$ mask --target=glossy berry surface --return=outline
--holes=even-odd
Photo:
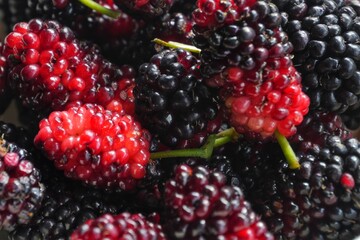
[[[218,112],[218,106],[216,92],[203,84],[198,71],[198,60],[188,52],[181,49],[175,50],[165,50],[153,56],[149,63],[142,64],[139,70],[139,74],[136,80],[136,86],[134,90],[136,112],[144,126],[154,135],[158,135],[163,144],[173,147],[181,143],[181,141],[192,139],[197,134],[206,131],[210,122],[216,119]]]
[[[203,167],[192,168],[186,165],[181,165],[175,169],[175,176],[166,183],[165,188],[165,201],[166,207],[165,214],[167,220],[164,223],[164,230],[170,239],[210,239],[214,238],[227,239],[273,239],[272,235],[267,229],[265,225],[252,210],[249,203],[245,200],[242,192],[238,187],[226,186],[226,177],[221,172],[211,171]]]
[[[85,42],[78,41],[75,37],[74,33],[69,28],[65,27],[54,21],[43,21],[38,19],[34,19],[26,23],[20,23],[16,25],[11,33],[5,38],[5,46],[3,50],[3,55],[8,59],[9,73],[8,78],[11,86],[17,93],[19,98],[24,106],[32,109],[45,111],[56,110],[63,110],[66,104],[76,101],[80,101],[86,103],[96,103],[105,106],[115,99],[122,100],[115,93],[128,88],[131,84],[132,78],[128,78],[126,74],[120,69],[102,57],[95,45]],[[128,99],[126,95],[124,101]]]
[[[197,47],[201,49],[201,71],[204,76],[209,77],[219,77],[226,67],[230,66],[239,67],[245,70],[252,70],[255,72],[261,67],[268,58],[275,58],[291,52],[293,46],[287,40],[287,36],[280,26],[281,22],[281,16],[276,6],[265,1],[256,1],[249,9],[249,7],[243,12],[238,21],[233,22],[213,29],[208,29],[199,25],[195,25],[193,29],[194,33],[193,43]]]
[[[147,131],[141,128],[140,124],[133,119],[130,115],[113,112],[98,105],[87,104],[80,107],[74,107],[62,112],[58,111],[52,112],[48,118],[41,121],[39,125],[40,130],[34,140],[36,146],[43,151],[49,160],[53,161],[56,167],[64,171],[65,175],[74,179],[79,179],[90,185],[109,187],[115,187],[121,189],[128,189],[134,187],[136,180],[144,178],[150,155],[149,151],[150,137]]]
[[[293,135],[296,131],[296,126],[301,123],[305,114],[307,114],[309,105],[309,98],[302,92],[301,79],[300,74],[297,72],[289,58],[285,57],[267,63],[267,67],[257,72],[257,78],[254,82],[243,80],[243,70],[236,68],[230,68],[228,71],[228,79],[230,83],[225,86],[224,92],[225,104],[228,109],[230,123],[238,132],[253,135],[259,134],[264,138],[271,136],[277,130],[286,137]]]
[[[297,1],[288,1],[286,4],[282,5],[281,1],[275,1],[280,8],[287,13],[289,21],[284,26],[294,47],[294,63],[302,74],[304,90],[309,96],[311,100],[311,108],[340,113],[344,112],[348,109],[353,109],[358,108],[359,100],[360,72],[358,68],[358,62],[360,58],[360,46],[359,42],[360,28],[359,13],[350,1],[346,5],[344,1],[323,0],[325,1],[298,1],[302,3],[296,5]]]
[[[44,195],[44,187],[42,183],[40,183],[40,173],[34,166],[32,162],[28,160],[28,155],[26,150],[20,148],[14,144],[10,143],[3,139],[0,139],[0,201],[0,228],[9,231],[13,230],[17,225],[28,223],[39,208]]]
[[[324,143],[317,147],[314,145],[307,149],[300,145],[293,144],[301,166],[299,170],[290,170],[279,147],[275,144],[264,144],[260,146],[251,145],[243,146],[242,154],[236,156],[244,160],[238,163],[240,174],[244,178],[247,197],[251,201],[256,212],[261,215],[263,220],[277,239],[351,239],[358,233],[360,225],[359,218],[359,209],[356,203],[359,197],[358,190],[358,177],[359,171],[358,162],[359,156],[358,152],[359,142],[353,138],[343,140],[335,135],[329,135]]]
[[[89,220],[84,224],[79,227],[70,237],[71,240],[91,239],[95,240],[106,239],[112,240],[125,239],[159,240],[164,240],[166,239],[164,235],[160,226],[149,221],[141,214],[131,214],[126,212],[119,215],[114,215],[106,214],[96,219]]]

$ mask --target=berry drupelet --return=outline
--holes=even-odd
[[[76,39],[74,33],[68,28],[62,26],[54,21],[44,21],[37,19],[33,19],[26,23],[19,23],[14,26],[14,30],[6,37],[3,54],[6,58],[9,69],[8,80],[12,88],[17,92],[22,103],[25,107],[46,112],[53,110],[60,110],[64,109],[65,105],[71,102],[78,101],[85,103],[95,103],[100,104],[106,107],[112,100],[116,99],[122,103],[128,99],[121,99],[116,93],[128,88],[132,83],[131,79],[122,70],[103,58],[96,46],[86,42],[82,42]],[[127,72],[130,70],[125,66]]]
[[[20,148],[16,145],[1,138],[0,141],[0,194],[0,228],[9,231],[13,230],[17,225],[28,223],[39,208],[44,195],[44,187],[42,183],[40,183],[40,173],[34,166],[32,162],[28,160],[29,155],[26,150]]]
[[[191,139],[197,134],[208,130],[209,122],[216,119],[218,112],[218,107],[216,93],[202,83],[198,69],[198,60],[188,52],[182,49],[165,50],[153,56],[149,62],[140,66],[139,70],[139,74],[136,79],[136,86],[134,89],[136,112],[144,126],[151,131],[152,135],[158,135],[163,144],[174,147],[181,143],[181,141]]]
[[[106,214],[96,219],[91,219],[89,220],[74,231],[69,240],[80,240],[85,239],[100,240],[105,238],[109,240],[128,239],[156,240],[164,240],[166,239],[160,225],[153,223],[149,221],[141,214],[131,214],[126,212],[118,215],[114,215]]]
[[[209,170],[203,167],[192,168],[186,165],[181,165],[175,169],[175,176],[165,184],[165,201],[166,209],[164,213],[166,221],[163,223],[164,230],[169,239],[265,239],[273,239],[272,235],[252,210],[249,203],[245,200],[242,192],[238,187],[230,186],[226,186],[226,176],[219,172]]]
[[[340,113],[344,113],[347,109],[358,108],[359,104],[360,88],[360,72],[358,67],[360,58],[360,22],[359,13],[355,11],[351,4],[344,5],[344,1],[322,0],[324,1],[299,1],[289,0],[291,1],[275,1],[279,8],[288,14],[288,21],[284,26],[294,47],[294,64],[303,76],[303,85],[305,93],[308,94],[311,100],[311,108]]]
[[[228,113],[230,124],[234,126],[237,132],[253,137],[266,138],[272,136],[276,130],[287,138],[296,133],[296,126],[301,123],[305,114],[307,114],[310,102],[308,97],[302,92],[301,79],[300,75],[293,66],[290,57],[283,57],[283,58],[268,60],[263,68],[258,71],[252,82],[243,77],[247,72],[235,67],[229,68],[226,72],[228,81],[222,89],[222,93]]]
[[[252,71],[252,75],[255,75],[258,69],[263,66],[264,62],[269,58],[276,58],[287,54],[292,51],[292,45],[288,42],[286,33],[281,29],[281,16],[275,5],[266,1],[257,1],[250,7],[246,7],[238,21],[230,21],[230,23],[211,29],[202,26],[197,23],[193,29],[195,35],[193,39],[194,45],[201,49],[201,71],[204,76],[209,77],[221,77],[221,73],[227,67],[238,67],[248,71]]]
[[[98,105],[86,104],[79,107],[74,107],[62,112],[58,111],[52,112],[48,118],[41,121],[39,125],[40,129],[34,140],[36,146],[41,149],[49,160],[53,161],[56,167],[64,171],[66,176],[75,179],[79,179],[90,185],[93,185],[112,188],[118,188],[124,190],[132,189],[138,180],[144,178],[150,158],[149,148],[150,146],[150,137],[147,131],[141,128],[140,124],[133,119],[130,115],[113,112]]]
[[[360,229],[359,215],[360,211],[358,204],[359,200],[359,181],[358,177],[360,172],[359,163],[359,141],[353,138],[344,139],[344,134],[333,128],[330,123],[325,121],[323,127],[323,142],[317,143],[317,131],[312,132],[315,142],[312,143],[308,133],[299,135],[305,136],[303,142],[291,142],[301,165],[300,170],[291,170],[286,162],[281,150],[277,144],[270,143],[262,144],[256,144],[241,143],[239,154],[235,154],[235,159],[242,159],[242,161],[236,161],[240,175],[244,180],[245,192],[255,211],[260,214],[263,220],[274,234],[276,239],[351,239]],[[310,124],[314,126],[318,125],[318,118],[314,117],[316,123]],[[308,125],[304,130],[310,130]]]

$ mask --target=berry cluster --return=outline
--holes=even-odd
[[[265,240],[351,239],[360,234],[360,144],[349,129],[359,128],[360,96],[360,5],[358,0],[68,0],[0,0],[0,17],[5,26],[5,36],[0,38],[0,121],[0,142],[0,238],[16,240],[61,239],[117,240],[121,239],[144,240],[188,239]]]

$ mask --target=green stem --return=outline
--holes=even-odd
[[[190,52],[197,53],[199,54],[202,51],[194,46],[172,41],[167,42],[157,38],[155,38],[154,40],[153,38],[153,42],[160,45],[170,48],[181,48]]]
[[[216,148],[224,145],[229,142],[233,140],[234,139],[230,136],[226,136],[224,137],[216,138],[214,145],[214,148]]]
[[[300,165],[295,153],[294,152],[290,144],[286,138],[286,137],[281,134],[277,129],[275,132],[275,136],[282,150],[289,165],[290,169],[299,169],[300,167]]]
[[[109,9],[99,4],[92,0],[79,0],[82,4],[90,8],[91,9],[115,19],[119,17],[121,13],[117,11]]]
[[[208,138],[207,142],[204,146],[200,148],[186,149],[171,150],[167,151],[157,152],[151,153],[151,159],[165,158],[186,157],[198,157],[207,159],[211,157],[214,148],[216,137],[215,135],[210,135]]]
[[[212,156],[213,149],[219,147],[228,143],[229,142],[237,139],[238,135],[235,130],[232,128],[223,131],[217,134],[213,134],[209,136],[206,143],[200,148],[185,149],[171,150],[151,153],[151,159],[165,158],[184,157],[198,157],[208,159]]]

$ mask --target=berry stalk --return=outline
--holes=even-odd
[[[209,159],[212,155],[214,148],[216,148],[226,144],[231,141],[232,141],[238,137],[238,136],[235,130],[231,128],[223,131],[217,134],[213,134],[208,137],[206,144],[199,148],[184,149],[172,150],[157,152],[151,153],[150,158],[153,159],[165,158],[186,157],[197,157],[207,159]]]
[[[156,38],[152,40],[154,41],[153,42],[162,46],[168,47],[169,48],[173,48],[175,49],[180,48],[185,50],[191,52],[199,54],[201,51],[201,49],[197,48],[194,46],[181,43],[172,41],[169,41],[167,42],[157,38]]]
[[[296,156],[290,144],[286,138],[286,137],[281,134],[277,129],[275,132],[275,136],[280,146],[287,161],[289,165],[290,169],[299,169],[300,167],[300,165]]]
[[[110,17],[115,19],[119,17],[121,13],[117,11],[112,10],[105,7],[100,4],[99,4],[92,0],[79,0],[79,2],[80,2],[84,5],[95,11]]]

